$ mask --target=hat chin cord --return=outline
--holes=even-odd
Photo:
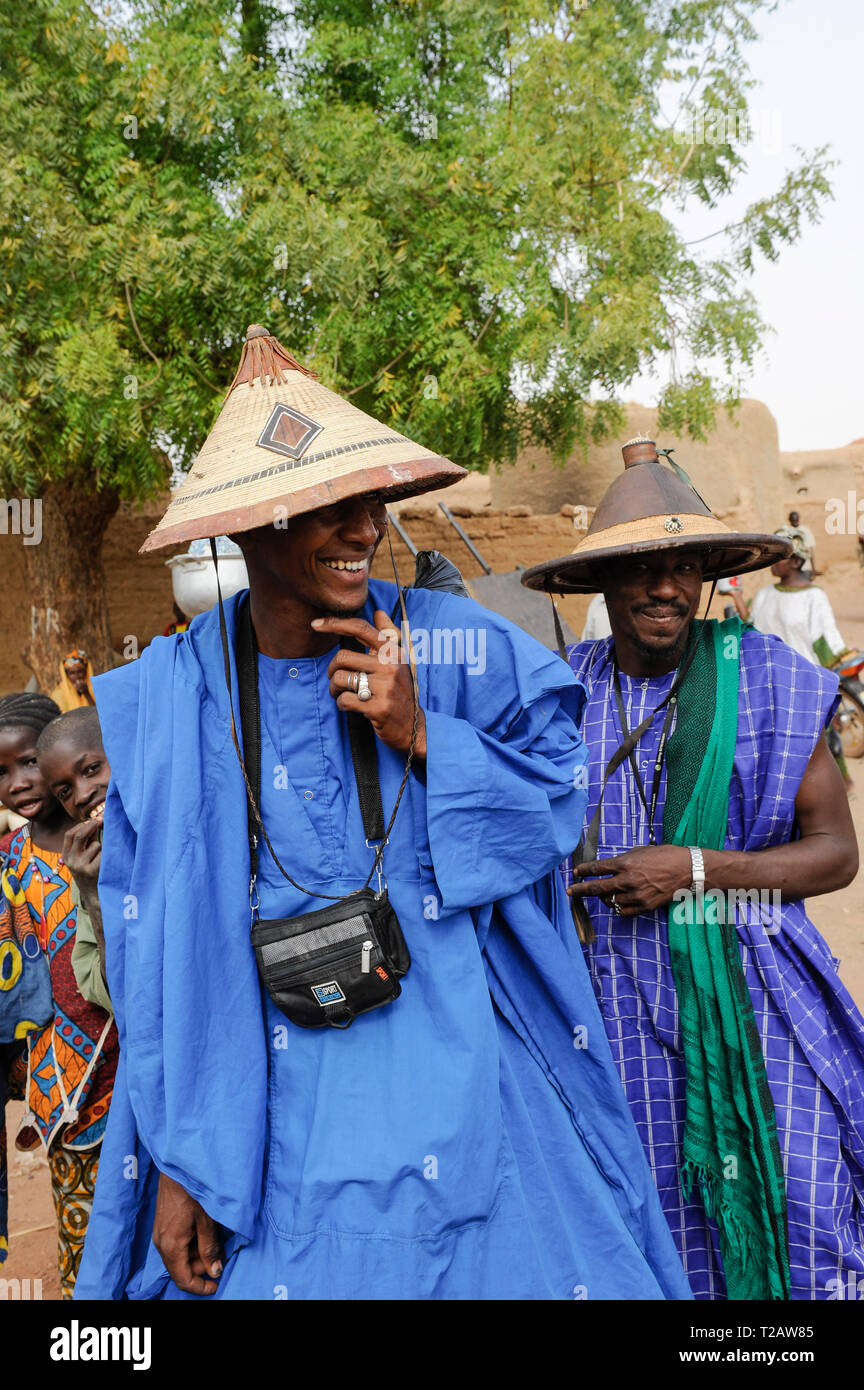
[[[712,585],[705,608],[703,617],[703,621],[708,621],[708,614],[715,595],[718,579],[715,577],[712,582]]]

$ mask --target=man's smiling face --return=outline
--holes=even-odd
[[[672,547],[663,550],[624,557],[604,567],[602,573],[603,588],[619,661],[626,672],[633,661],[645,668],[630,674],[647,674],[673,669],[680,659],[701,596],[703,555],[695,549]]]
[[[359,610],[366,601],[371,562],[387,528],[386,506],[376,493],[347,499],[290,519],[285,529],[267,525],[233,537],[242,548],[250,571],[265,572],[296,599],[318,614],[350,613]]]

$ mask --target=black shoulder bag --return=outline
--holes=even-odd
[[[376,735],[366,717],[348,712],[349,741],[368,848],[378,842],[371,871],[362,887],[342,899],[314,892],[309,895],[329,899],[326,907],[297,916],[271,920],[259,920],[257,888],[259,830],[284,878],[301,892],[308,893],[282,868],[259,815],[261,753],[257,647],[246,596],[238,609],[237,659],[244,758],[239,753],[232,711],[232,734],[246,781],[250,862],[251,937],[261,978],[274,1004],[297,1026],[348,1028],[356,1016],[394,1001],[401,993],[400,979],[410,969],[410,954],[380,871],[382,858],[406,784],[412,758],[417,719],[416,684],[414,732],[403,778],[389,824],[385,828],[377,764]],[[226,633],[220,603],[224,654],[230,695],[230,668]],[[369,887],[374,874],[378,875],[378,892]]]

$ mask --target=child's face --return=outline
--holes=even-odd
[[[10,810],[30,821],[39,819],[57,808],[46,780],[37,762],[36,752],[37,732],[28,728],[0,730],[0,802]]]
[[[86,665],[82,662],[76,661],[64,664],[64,668],[70,681],[77,693],[82,694],[87,690],[87,672]]]
[[[84,742],[68,738],[61,738],[40,756],[39,765],[50,790],[70,817],[78,823],[92,818],[101,820],[110,777],[110,768],[102,744],[88,739]]]

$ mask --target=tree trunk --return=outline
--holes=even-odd
[[[59,681],[59,662],[71,648],[83,648],[90,659],[94,675],[111,668],[113,663],[102,552],[104,533],[119,504],[118,495],[109,489],[93,493],[70,481],[47,484],[41,491],[41,538],[38,544],[23,544],[27,582],[26,600],[30,606],[30,636],[22,655],[35,674],[41,689],[48,694]]]
[[[268,53],[267,49],[268,25],[259,0],[241,0],[241,40],[243,51],[255,59],[256,66],[260,68],[266,65]]]

